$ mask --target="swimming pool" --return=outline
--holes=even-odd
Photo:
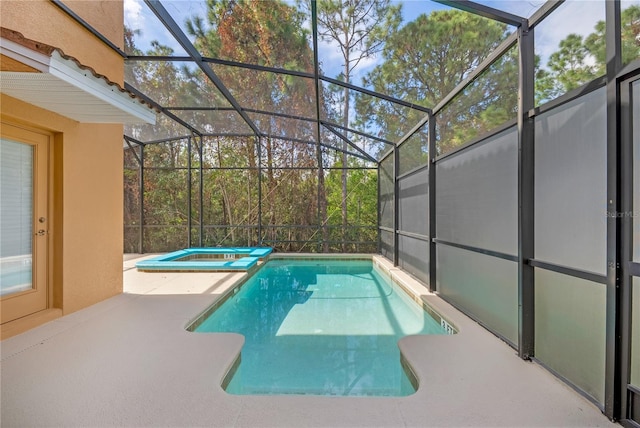
[[[403,367],[397,342],[403,336],[415,334],[448,334],[447,330],[395,284],[369,260],[277,259],[265,264],[224,302],[216,305],[193,323],[189,329],[196,332],[235,332],[245,335],[240,362],[230,372],[223,385],[228,393],[244,395],[257,394],[303,394],[349,396],[406,396],[415,392],[415,379],[410,379]]]

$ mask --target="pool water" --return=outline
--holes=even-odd
[[[16,257],[11,257],[0,259],[0,296],[3,296],[29,290],[32,288],[32,273],[31,258],[26,256],[20,256]]]
[[[331,261],[271,260],[247,281],[234,296],[227,300],[196,328],[196,332],[236,332],[245,336],[245,344],[241,352],[241,361],[225,391],[234,394],[303,394],[349,396],[406,396],[415,391],[402,366],[397,342],[403,336],[417,334],[447,334],[441,325],[375,268],[370,260]]]

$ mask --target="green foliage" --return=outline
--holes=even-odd
[[[384,62],[369,73],[365,81],[365,85],[371,84],[376,90],[425,106],[433,107],[476,67],[503,38],[506,26],[480,17],[456,10],[434,11],[429,15],[421,15],[390,36],[382,52]]]
[[[621,20],[622,26],[621,31],[622,53],[622,63],[627,64],[634,60],[640,58],[640,5],[633,5],[621,11]],[[606,70],[605,45],[605,21],[599,21],[595,27],[595,31],[586,37],[584,41],[584,46],[589,53],[594,57],[596,63],[594,67],[596,76],[605,74]]]
[[[275,67],[299,69],[305,71],[313,71],[312,55],[307,44],[308,32],[304,26],[305,15],[296,8],[288,5],[283,1],[215,0],[207,0],[207,14],[206,21],[200,16],[194,16],[186,20],[187,31],[196,38],[195,46],[206,56]]]
[[[261,137],[259,150],[254,137],[193,138],[190,159],[186,129],[160,115],[160,122],[154,127],[138,127],[131,130],[132,136],[144,141],[171,136],[182,137],[175,140],[145,145],[144,153],[144,251],[166,251],[186,246],[188,233],[197,244],[201,217],[204,230],[203,245],[256,245],[260,239],[285,251],[316,251],[319,239],[328,239],[323,230],[326,216],[318,213],[325,194],[319,181],[324,175],[318,168],[317,145],[282,140],[276,137]],[[220,1],[210,0],[207,18],[195,16],[187,20],[187,30],[195,39],[196,46],[206,55],[249,63],[307,71],[313,71],[312,53],[307,42],[309,34],[304,27],[304,14],[284,2]],[[234,67],[213,66],[215,72],[241,104],[268,111],[310,116],[309,106],[315,106],[313,80]],[[198,67],[175,67],[173,61],[137,62],[127,69],[127,80],[165,106],[230,107],[228,103]],[[262,117],[255,115],[253,119],[269,134],[313,141],[316,137],[313,126],[284,118]],[[126,186],[125,223],[129,232],[137,225],[139,213],[138,171],[132,168],[125,173]],[[204,113],[196,110],[187,113],[191,122],[207,132],[217,132],[221,123],[210,123]],[[168,56],[174,54],[170,48],[155,42],[146,54]],[[128,31],[127,51],[139,53],[133,42],[135,31]],[[363,238],[375,242],[375,219],[369,225],[368,236]],[[128,232],[127,248],[136,250],[135,233]],[[368,188],[369,198],[376,198],[376,190]],[[263,236],[257,236],[259,220]],[[191,195],[189,195],[189,164],[191,179]],[[262,169],[259,177],[258,161]],[[200,201],[200,185],[203,197]]]
[[[343,80],[349,83],[351,74],[361,61],[375,55],[379,52],[389,35],[397,29],[401,21],[401,5],[392,6],[389,0],[319,0],[317,4],[318,16],[318,31],[320,38],[328,42],[337,43],[343,59]]]
[[[141,196],[137,160],[130,154],[124,158],[126,249],[136,249],[134,232],[140,220],[140,199],[144,198],[145,251],[166,251],[186,246],[189,232],[196,243],[201,219],[204,230],[204,245],[254,245],[262,239],[285,251],[317,251],[321,241],[337,241],[332,250],[363,251],[363,247],[339,244],[350,241],[377,242],[378,176],[373,170],[346,169],[364,165],[336,151],[319,150],[317,145],[283,140],[279,136],[314,142],[317,138],[315,124],[287,118],[248,113],[268,137],[193,137],[189,153],[189,130],[162,114],[157,125],[129,127],[128,134],[144,142],[160,139],[173,139],[144,146],[144,181]],[[458,10],[437,11],[401,25],[401,7],[388,0],[318,0],[319,37],[338,45],[344,60],[339,79],[349,83],[358,64],[376,54],[383,60],[365,76],[364,86],[424,107],[434,107],[476,68],[505,38],[507,26]],[[207,0],[207,15],[188,18],[185,26],[203,56],[314,73],[307,14],[302,9],[310,3],[302,0],[295,6],[289,1]],[[517,49],[511,49],[437,113],[438,154],[447,152],[516,117],[517,99]],[[207,133],[250,129],[234,111],[228,112],[230,103],[197,66],[191,64],[180,67],[171,61],[127,62],[125,80],[163,106],[221,107],[217,112],[175,110],[177,114]],[[255,109],[308,117],[315,116],[315,79],[215,64],[210,66],[240,104]],[[604,22],[599,22],[588,37],[572,34],[565,38],[544,68],[536,67],[536,95],[538,103],[552,99],[605,73]],[[380,99],[335,86],[324,85],[320,107],[323,118],[398,141],[424,114]],[[640,57],[640,6],[631,6],[622,12],[623,64]],[[422,130],[400,147],[401,173],[424,165],[427,160],[427,131]],[[125,29],[125,51],[134,55],[172,56],[174,50],[155,41],[144,54],[135,45],[136,29]],[[345,144],[329,131],[322,142],[338,148]],[[383,194],[391,190],[394,182],[381,171]],[[211,120],[217,113],[228,121]],[[263,236],[258,236],[259,221]]]
[[[537,72],[536,80],[537,100],[550,100],[564,93],[574,89],[594,79],[603,68],[597,65],[590,65],[587,60],[591,57],[591,52],[584,43],[582,36],[575,34],[571,34],[559,43],[560,50],[551,55],[547,64],[548,70],[541,70]]]
[[[433,107],[467,77],[505,37],[506,25],[457,10],[447,10],[419,16],[394,33],[390,35],[382,52],[384,62],[372,70],[364,80],[365,85],[371,86],[377,91],[426,107]],[[441,153],[467,140],[470,134],[475,134],[493,124],[495,115],[507,117],[512,113],[511,100],[501,107],[513,85],[503,83],[512,80],[513,61],[504,61],[505,70],[495,70],[480,84],[475,85],[438,117]],[[362,96],[355,105],[363,121],[361,125],[385,129],[387,133],[397,139],[404,134],[403,124],[407,121],[415,124],[424,114],[414,110],[404,117],[391,104],[379,101],[371,103]],[[480,115],[491,104],[493,113]]]
[[[351,75],[362,61],[375,55],[380,51],[386,40],[397,28],[401,21],[401,5],[392,6],[389,0],[319,0],[317,6],[318,35],[324,40],[335,44],[339,47],[342,57],[343,69],[339,79],[347,83],[351,83]],[[350,115],[352,107],[351,92],[348,88],[343,87],[342,94],[331,87],[329,91],[334,101],[339,100],[341,121],[343,126],[347,129],[351,124]],[[344,168],[341,173],[341,198],[337,201],[341,208],[342,241],[347,240],[349,217],[349,211],[347,203],[348,195],[348,172]],[[346,166],[348,161],[347,154],[343,152],[340,164]],[[345,140],[341,145],[344,152],[348,149],[348,144]],[[330,215],[329,209],[326,215]]]
[[[540,104],[553,99],[565,93],[577,88],[606,73],[605,42],[605,21],[598,21],[593,32],[584,38],[576,34],[570,34],[559,43],[559,50],[550,55],[546,68],[538,70],[536,77],[536,103]],[[626,64],[640,57],[640,6],[634,5],[624,9],[621,13],[621,21],[622,63]]]
[[[349,169],[347,184],[348,192],[346,200],[348,211],[352,214],[349,225],[373,225],[377,224],[377,174],[375,170],[367,169]],[[341,169],[332,169],[327,175],[326,183],[327,185],[327,198],[330,209],[328,211],[328,223],[334,225],[341,224],[341,219],[340,208],[342,195],[341,188]],[[349,166],[354,167],[363,166],[352,160]],[[342,164],[338,162],[333,166],[336,168],[341,168]]]
[[[343,196],[342,189],[342,164],[337,162],[327,176],[326,183],[328,207],[327,220],[331,230],[331,240],[338,242],[375,242],[377,238],[377,171],[369,169],[349,169],[347,173],[347,195],[345,199],[347,210],[349,214],[348,222],[346,226],[342,224],[341,208]],[[364,251],[357,244],[345,245],[335,246],[336,250],[347,251]],[[348,166],[353,168],[362,167],[361,163],[352,160]]]
[[[428,135],[425,129],[426,125],[422,130],[416,133],[402,144],[399,148],[400,166],[399,174],[405,173],[413,169],[426,165],[428,162]]]

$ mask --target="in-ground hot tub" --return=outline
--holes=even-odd
[[[206,271],[237,271],[248,270],[254,266],[260,261],[266,259],[272,251],[271,247],[218,247],[214,248],[192,248],[180,250],[135,263],[139,271],[151,271],[155,272],[164,271],[189,271],[193,272]]]

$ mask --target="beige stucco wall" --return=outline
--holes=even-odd
[[[118,124],[95,124],[81,123],[2,94],[0,100],[0,117],[3,121],[53,133],[51,202],[53,209],[53,220],[50,233],[50,291],[49,308],[60,308],[63,314],[68,314],[122,292],[123,210],[123,126]],[[47,0],[0,0],[0,26],[20,32],[27,38],[59,48],[114,82],[122,83],[124,74],[124,62],[123,58]],[[64,4],[117,45],[123,46],[123,1],[83,1],[65,0]],[[7,331],[7,323],[0,330]],[[33,321],[26,328],[34,327]],[[19,320],[9,324],[23,322]]]
[[[124,74],[122,57],[90,33],[49,0],[0,0],[0,26],[20,32],[27,38],[62,49],[65,54],[75,57],[83,64],[91,66],[97,72],[109,77],[112,81],[122,84]],[[123,34],[124,30],[123,2],[115,0],[102,1],[98,0],[65,0],[63,3],[122,50],[124,42]]]
[[[63,165],[62,184],[64,189],[63,208],[64,227],[63,242],[63,268],[64,276],[63,309],[64,313],[72,312],[118,293],[122,292],[123,208],[123,170],[122,125],[99,125],[79,124],[66,130],[63,137],[62,152]]]

